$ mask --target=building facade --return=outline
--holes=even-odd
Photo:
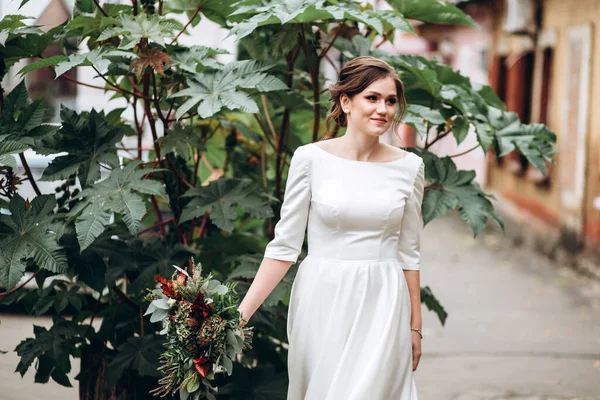
[[[438,44],[438,56],[475,80],[482,79],[472,70],[475,62],[464,68],[464,47],[479,48],[487,73],[487,81],[505,103],[508,110],[516,112],[524,123],[544,123],[558,135],[556,162],[547,164],[548,174],[544,176],[516,151],[497,160],[491,151],[485,162],[485,188],[499,199],[495,204],[507,222],[507,234],[526,242],[561,261],[568,262],[600,278],[600,114],[592,112],[600,107],[600,52],[598,46],[600,35],[600,0],[581,0],[576,6],[561,0],[504,0],[486,1],[472,0],[458,5],[480,24],[481,29],[446,26],[422,26],[421,33]],[[482,168],[474,162],[469,169]]]

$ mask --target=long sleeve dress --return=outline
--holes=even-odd
[[[298,147],[292,156],[279,220],[275,228],[275,236],[267,245],[264,256],[273,259],[296,262],[307,230],[308,238],[308,255],[299,266],[292,288],[287,320],[289,385],[287,400],[418,400],[412,368],[411,313],[409,290],[402,269],[416,270],[420,269],[420,235],[422,228],[421,205],[424,189],[424,165],[421,157],[411,152],[396,161],[378,163],[350,160],[334,155],[312,143]]]

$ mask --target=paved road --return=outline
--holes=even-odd
[[[423,240],[422,285],[429,285],[450,315],[444,328],[434,314],[424,309],[424,325],[423,356],[416,376],[420,400],[580,399],[600,399],[600,285],[523,248],[516,248],[508,238],[496,233],[484,233],[473,240],[471,232],[453,216],[432,222],[426,227]]]
[[[522,248],[515,248],[507,238],[495,233],[484,233],[474,240],[464,224],[452,216],[437,220],[426,227],[423,239],[422,284],[430,286],[450,314],[446,326],[442,327],[434,314],[424,309],[424,354],[416,376],[420,400],[585,400],[600,399],[600,284],[553,264],[544,258]],[[0,356],[0,400],[38,399],[49,400],[77,400],[77,391],[54,384],[33,384],[33,372],[23,378],[13,372],[18,360],[14,353]],[[32,335],[32,320],[24,317],[0,316],[0,350],[12,350],[25,335]],[[36,324],[47,325],[51,321],[37,319]]]

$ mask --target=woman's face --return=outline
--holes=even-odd
[[[380,136],[384,134],[391,125],[395,116],[398,101],[395,82],[393,78],[387,77],[375,81],[362,92],[358,93],[351,100],[345,93],[341,97],[342,110],[346,110],[346,114],[348,123],[348,130],[355,130],[361,133],[373,136]]]

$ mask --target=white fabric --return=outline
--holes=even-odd
[[[300,265],[292,287],[288,316],[287,332],[289,341],[288,364],[289,384],[287,400],[418,400],[412,369],[412,350],[410,324],[410,299],[403,269],[419,270],[420,266],[420,235],[422,228],[421,205],[424,188],[424,163],[418,155],[409,152],[404,158],[387,163],[373,163],[345,159],[329,153],[314,143],[298,147],[291,160],[280,219],[275,228],[275,238],[266,246],[265,257],[296,262],[300,252],[306,228],[308,233],[308,255]]]

